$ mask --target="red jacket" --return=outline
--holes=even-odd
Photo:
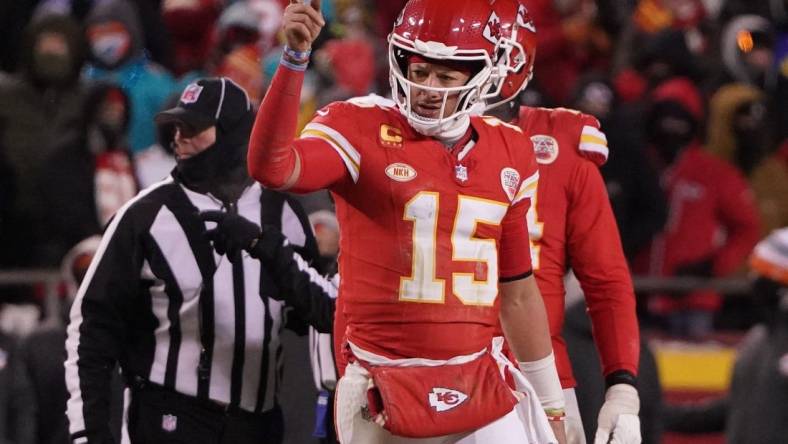
[[[672,276],[683,266],[711,259],[713,275],[722,277],[734,273],[742,264],[758,240],[760,233],[760,222],[753,194],[747,181],[736,168],[705,151],[697,144],[686,149],[675,162],[674,166],[664,172],[663,181],[669,204],[669,216],[663,232],[654,240],[648,259],[648,270],[652,276]],[[684,308],[707,310],[716,310],[720,304],[719,295],[709,291],[698,291],[680,300],[673,298],[657,298],[652,306],[655,311],[664,313]]]

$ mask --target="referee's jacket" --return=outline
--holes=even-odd
[[[219,256],[202,233],[205,227],[197,215],[199,211],[224,209],[222,202],[209,195],[194,192],[170,177],[144,190],[120,209],[107,228],[97,252],[72,306],[66,344],[66,383],[70,393],[67,410],[72,440],[76,442],[100,442],[110,434],[108,424],[111,370],[118,362],[126,378],[137,377],[183,394],[258,413],[268,411],[276,405],[282,362],[279,334],[285,325],[304,334],[307,323],[277,297],[280,290],[260,262],[244,253],[244,260],[235,265],[225,256]],[[264,189],[255,182],[243,192],[236,204],[238,214],[257,223],[278,225],[296,251],[307,260],[317,256],[317,248],[309,223],[297,201],[283,194]],[[335,288],[325,282],[299,258],[294,264],[302,269],[303,292],[335,293]],[[322,331],[329,329],[333,315],[333,299],[330,304],[307,307],[304,318]]]

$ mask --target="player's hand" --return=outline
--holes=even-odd
[[[598,428],[595,435],[594,444],[641,444],[640,422],[638,415],[640,402],[637,391],[633,386],[621,383],[612,385],[606,392],[604,404],[600,410],[598,418]]]
[[[302,52],[310,50],[312,44],[325,24],[325,21],[320,11],[320,0],[312,0],[309,5],[304,4],[304,0],[290,0],[290,3],[285,10],[283,20],[283,27],[288,47],[294,50]]]
[[[558,444],[567,444],[567,440],[564,421],[549,421],[552,430],[557,440]]]

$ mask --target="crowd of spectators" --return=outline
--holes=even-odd
[[[539,40],[533,80],[517,105],[575,108],[598,117],[611,147],[610,160],[602,170],[633,275],[701,278],[743,276],[747,257],[758,240],[774,229],[788,226],[788,6],[786,0],[526,0],[537,28]],[[138,191],[165,176],[175,164],[167,134],[157,134],[153,115],[172,106],[183,87],[200,76],[228,76],[244,87],[258,104],[277,65],[284,42],[278,32],[286,0],[14,0],[0,3],[0,269],[55,268],[80,240],[99,234],[117,209]],[[328,25],[315,46],[302,97],[301,125],[326,103],[372,93],[389,95],[386,35],[405,0],[335,0],[322,2]],[[716,292],[638,295],[643,324],[687,337],[702,337],[712,330],[725,301]],[[38,303],[40,289],[1,287],[0,303],[24,301]],[[14,371],[18,359],[11,338],[0,337],[0,370]],[[325,194],[304,202],[308,212],[332,209]],[[1,389],[0,417],[5,407],[18,393]],[[20,444],[33,432],[14,426]]]

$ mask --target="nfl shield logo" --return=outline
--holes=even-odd
[[[195,83],[192,83],[186,87],[181,96],[180,101],[185,104],[197,102],[202,91],[203,87]]]
[[[520,181],[520,177],[518,172],[514,168],[507,167],[501,170],[501,184],[503,189],[510,201],[513,201],[518,190],[518,186]]]
[[[177,416],[168,414],[162,415],[162,428],[164,431],[171,432],[175,431],[177,427]]]
[[[455,168],[455,176],[458,181],[462,182],[466,182],[468,179],[468,172],[467,168],[463,165],[456,165]]]

